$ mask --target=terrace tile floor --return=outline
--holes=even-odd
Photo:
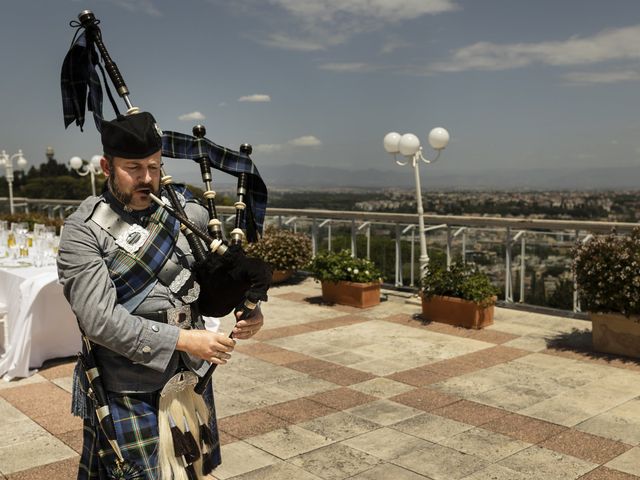
[[[633,360],[599,355],[589,351],[590,322],[501,308],[497,308],[494,325],[482,331],[464,330],[440,324],[421,322],[419,305],[392,291],[381,305],[366,310],[321,304],[319,286],[309,279],[271,288],[270,300],[262,306],[267,323],[255,339],[239,342],[229,364],[217,370],[214,376],[223,461],[211,478],[241,480],[275,479],[434,480],[499,480],[544,479],[623,480],[640,479],[640,363]],[[29,379],[0,383],[0,480],[74,479],[81,446],[81,422],[68,413],[73,359],[52,360]],[[221,330],[230,330],[232,318],[223,318]]]

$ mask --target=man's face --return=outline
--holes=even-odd
[[[143,210],[149,207],[152,202],[149,193],[159,194],[160,185],[161,150],[144,159],[129,159],[115,156],[111,165],[104,157],[101,161],[101,167],[110,180],[111,191],[118,200],[133,210]]]

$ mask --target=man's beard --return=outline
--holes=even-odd
[[[114,177],[110,177],[108,182],[109,188],[114,197],[126,208],[130,208],[130,204],[133,197],[133,193],[137,190],[146,188],[152,193],[157,196],[159,196],[159,189],[154,189],[153,184],[149,183],[144,183],[138,184],[129,192],[125,192],[121,190],[117,182]]]

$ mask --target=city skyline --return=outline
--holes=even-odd
[[[92,9],[101,22],[105,43],[129,86],[133,103],[155,115],[162,129],[189,132],[196,122],[206,125],[209,139],[236,150],[243,141],[253,144],[257,168],[269,171],[293,164],[318,167],[401,172],[382,148],[382,139],[388,131],[413,132],[425,143],[429,129],[443,125],[453,137],[440,162],[428,168],[435,179],[475,172],[545,170],[552,180],[554,168],[577,172],[598,167],[627,168],[640,167],[640,145],[635,94],[640,78],[635,45],[640,38],[640,24],[633,23],[640,5],[629,0],[597,1],[415,0],[326,0],[322,1],[190,0],[179,2],[144,0],[97,0],[83,1],[5,0],[2,4],[0,55],[2,59],[0,147],[10,154],[22,148],[31,166],[45,162],[45,147],[52,146],[60,163],[75,155],[89,158],[100,151],[99,137],[89,117],[82,132],[76,127],[63,128],[59,82],[60,68],[74,32],[67,24],[84,8]],[[168,160],[168,168],[174,176],[194,182],[198,170],[183,161]],[[107,104],[104,116],[114,116]]]

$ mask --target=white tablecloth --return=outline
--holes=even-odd
[[[5,352],[0,359],[0,375],[7,380],[17,377],[26,377],[33,373],[32,369],[41,367],[45,360],[75,355],[81,348],[81,339],[76,320],[58,282],[56,267],[8,267],[0,263],[0,302],[7,306],[7,338],[5,338]]]

